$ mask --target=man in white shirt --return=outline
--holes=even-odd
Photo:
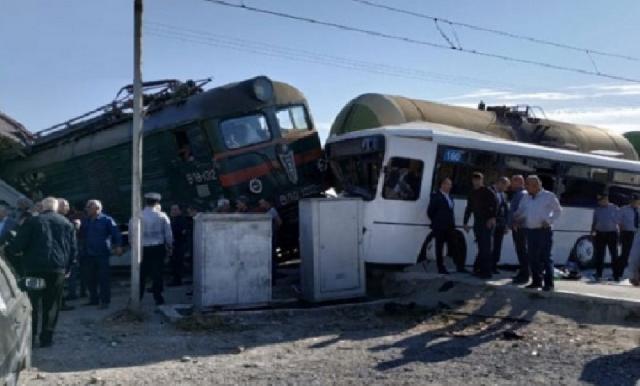
[[[161,195],[157,193],[148,193],[144,195],[145,201],[145,207],[142,212],[141,218],[143,254],[141,266],[140,289],[140,299],[142,299],[147,279],[152,278],[152,289],[154,298],[156,305],[164,304],[164,299],[162,295],[163,287],[163,274],[164,262],[167,255],[171,255],[172,250],[173,238],[169,217],[160,208]]]
[[[545,291],[550,291],[554,289],[553,278],[553,261],[551,257],[552,241],[552,224],[561,216],[562,209],[555,194],[542,188],[541,180],[535,175],[529,175],[526,180],[526,189],[529,194],[523,197],[515,214],[515,226],[525,228],[527,237],[527,248],[531,268],[532,282],[525,288],[541,288]]]

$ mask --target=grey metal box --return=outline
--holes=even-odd
[[[361,215],[362,201],[355,198],[338,198],[334,199],[303,199],[299,204],[300,253],[301,257],[301,284],[303,299],[310,301],[321,301],[343,299],[364,296],[366,292],[364,260],[361,253],[362,225]]]
[[[271,216],[264,214],[198,214],[195,219],[193,240],[194,266],[193,272],[194,282],[194,305],[196,309],[214,306],[224,306],[259,304],[271,301],[271,239],[272,229]]]

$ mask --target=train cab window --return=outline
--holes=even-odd
[[[209,159],[210,154],[207,139],[204,135],[203,132],[199,126],[191,126],[185,129],[180,129],[174,133],[178,150],[178,157],[183,161],[191,161],[198,160],[203,161]]]
[[[225,120],[220,123],[220,128],[225,145],[229,149],[235,149],[267,141],[271,139],[271,134],[265,117],[261,114],[253,115]]]
[[[422,161],[412,159],[395,157],[391,158],[385,170],[385,179],[382,193],[384,198],[390,200],[416,201],[420,196],[424,164]]]
[[[291,106],[286,108],[280,109],[276,112],[278,123],[283,136],[301,131],[305,131],[309,129],[305,107],[301,106]]]

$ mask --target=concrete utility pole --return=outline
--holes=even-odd
[[[141,251],[141,220],[140,215],[141,205],[142,166],[143,144],[143,119],[141,55],[142,47],[142,24],[143,0],[134,0],[134,59],[133,104],[132,149],[132,188],[131,192],[132,214],[131,228],[129,232],[129,240],[131,247],[131,293],[130,306],[132,310],[140,309],[139,292],[140,273]]]

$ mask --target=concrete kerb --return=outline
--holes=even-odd
[[[437,308],[446,308],[483,317],[505,317],[531,321],[542,313],[563,317],[579,323],[602,324],[628,326],[638,326],[640,322],[640,299],[636,301],[626,298],[612,297],[600,294],[583,282],[572,285],[580,290],[580,284],[585,287],[581,290],[575,291],[558,288],[550,293],[526,289],[511,285],[505,285],[506,281],[487,282],[464,275],[453,275],[445,276],[434,274],[411,272],[386,273],[383,284],[386,296],[400,297],[405,302],[413,302],[422,306]],[[633,291],[638,289],[628,288]]]

